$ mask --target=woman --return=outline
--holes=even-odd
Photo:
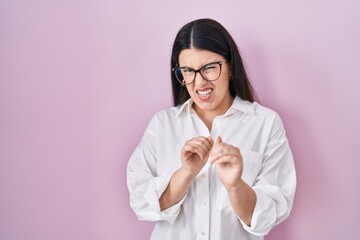
[[[174,107],[158,112],[151,120],[140,143],[129,160],[127,174],[131,206],[140,220],[157,221],[151,237],[156,240],[169,239],[224,239],[228,240],[243,239],[261,239],[275,226],[288,217],[292,207],[296,185],[296,177],[292,154],[279,116],[273,111],[254,102],[254,95],[238,50],[232,38],[223,26],[211,19],[199,19],[187,24],[180,29],[174,42],[171,60],[171,73],[174,102]]]

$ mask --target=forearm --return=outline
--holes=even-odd
[[[177,203],[184,197],[188,190],[195,176],[190,174],[183,170],[183,168],[180,168],[173,174],[171,178],[168,186],[160,198],[159,203],[160,201],[160,209],[161,211],[166,209],[172,206]]]
[[[241,180],[238,186],[231,188],[227,189],[229,200],[234,210],[239,218],[245,223],[250,227],[253,212],[255,207],[256,201],[256,194],[250,186],[242,180]]]

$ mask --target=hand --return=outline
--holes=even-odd
[[[183,147],[181,152],[182,168],[192,176],[195,177],[205,165],[208,159],[209,155],[214,143],[213,139],[209,136],[210,137],[196,137],[191,139],[187,141]]]
[[[243,183],[241,178],[243,169],[242,157],[238,148],[228,144],[222,142],[221,137],[218,137],[211,152],[209,163],[216,164],[217,168],[217,174],[223,183],[227,190],[230,190],[238,187]]]

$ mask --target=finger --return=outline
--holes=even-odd
[[[211,137],[197,137],[192,139],[191,139],[186,142],[183,148],[183,155],[189,157],[192,155],[190,154],[197,154],[200,158],[202,160],[207,160],[213,145],[213,141]]]
[[[241,155],[239,149],[231,145],[229,145],[224,143],[220,145],[219,144],[215,146],[212,150],[210,155],[211,161],[209,162],[211,162],[220,157],[227,155],[227,154],[239,156],[241,159]]]
[[[197,144],[203,148],[205,152],[209,152],[211,150],[212,146],[211,140],[210,142],[209,139],[204,137],[198,137],[200,138],[195,138],[191,140],[191,143]]]
[[[208,136],[207,139],[209,141],[211,149],[213,147],[214,143],[214,141],[212,137],[210,136]]]
[[[210,144],[210,151],[212,149],[214,145],[214,141],[211,136],[208,136],[207,138]]]
[[[208,155],[208,151],[205,149],[203,145],[196,143],[191,143],[190,145],[192,146],[193,150],[193,152],[197,154],[202,160],[206,159],[207,155]]]
[[[224,143],[219,143],[215,144],[212,150],[212,154],[216,155],[217,154],[223,154],[227,153],[240,154],[240,152],[239,148],[235,147],[235,146]]]
[[[214,141],[211,136],[207,136],[209,137],[203,139],[204,143],[206,144],[208,152],[209,150],[210,152],[214,144]]]
[[[222,137],[218,136],[215,141],[214,143],[213,150],[214,151],[219,151],[219,149],[223,147],[223,143],[221,138]]]
[[[242,162],[241,156],[234,154],[227,154],[213,158],[209,161],[212,164],[238,164]]]
[[[182,149],[181,153],[182,157],[185,157],[183,158],[187,159],[191,158],[192,155],[197,153],[195,151],[195,150],[192,146],[188,145],[185,145]]]
[[[206,148],[206,151],[209,151],[207,152],[211,151],[213,143],[212,142],[211,136],[209,140],[209,137],[206,138],[200,140],[202,140],[202,144],[205,144]]]
[[[221,144],[223,142],[221,136],[218,136],[216,140],[217,145],[218,144]]]
[[[217,138],[215,143],[213,149],[212,149],[210,154],[211,158],[215,158],[219,156],[223,155],[230,152],[229,145],[223,143],[219,143],[219,139]]]

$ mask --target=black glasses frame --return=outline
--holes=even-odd
[[[192,68],[188,67],[176,67],[171,70],[174,72],[176,78],[183,86],[192,84],[195,81],[197,73],[199,73],[203,79],[210,82],[215,81],[221,76],[222,66],[223,63],[227,61],[226,60],[222,60],[222,61],[211,62],[211,63],[206,64],[200,68],[196,70]],[[219,64],[220,68],[220,72],[218,77],[217,78],[213,80],[209,80],[205,77],[202,75],[201,71],[208,66],[213,64]],[[178,76],[176,73],[177,70],[181,70],[182,69],[187,69],[192,71],[196,74],[194,74],[194,78],[190,83],[186,83],[185,80],[182,79],[182,80],[178,78]]]

